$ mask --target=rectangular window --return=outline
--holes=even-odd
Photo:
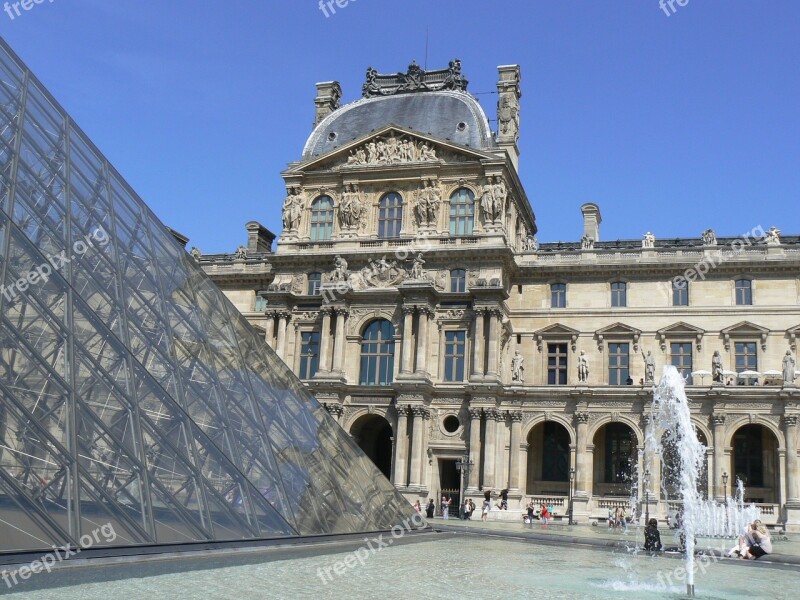
[[[551,285],[551,308],[566,308],[566,284],[560,283],[556,283]]]
[[[567,359],[568,355],[567,350],[568,344],[564,343],[551,343],[547,345],[548,353],[548,385],[567,385]]]
[[[450,272],[450,291],[453,293],[464,293],[466,290],[466,271],[462,269],[455,269]]]
[[[692,384],[692,343],[677,342],[670,345],[671,351],[671,363],[687,381],[687,384]]]
[[[749,280],[743,279],[735,281],[736,305],[753,305],[752,288],[752,282]]]
[[[466,331],[447,331],[445,334],[445,367],[444,380],[450,382],[458,382],[464,380],[465,359],[465,347]]]
[[[672,302],[673,306],[689,306],[688,285],[688,281],[682,277],[677,280],[672,280]]]
[[[308,276],[308,280],[307,295],[312,296],[319,295],[319,290],[321,283],[321,273],[310,273]]]
[[[267,310],[268,301],[266,297],[259,295],[257,295],[255,299],[255,303],[254,312],[263,312]]]
[[[623,307],[627,306],[627,284],[624,282],[613,282],[611,285],[611,307]]]
[[[609,385],[626,385],[629,377],[629,343],[609,343],[608,363],[609,375]]]
[[[735,342],[735,368],[737,372],[740,372],[748,370],[757,371],[758,364],[757,355],[757,342]]]
[[[319,366],[320,332],[301,332],[301,345],[300,368],[299,375],[300,379],[309,379],[313,378],[317,371]]]

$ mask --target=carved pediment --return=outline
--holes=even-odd
[[[393,166],[405,164],[430,164],[474,161],[496,158],[492,155],[478,151],[393,125],[389,125],[383,129],[352,141],[326,154],[290,170],[295,172],[329,170],[346,170],[367,167]]]
[[[656,331],[660,342],[661,351],[667,351],[667,338],[687,338],[696,340],[696,345],[698,350],[702,350],[702,340],[705,333],[705,330],[683,322],[679,322]]]
[[[766,328],[747,321],[743,321],[720,331],[723,337],[726,350],[730,351],[731,342],[730,337],[751,338],[756,338],[760,339],[762,350],[766,350],[767,337],[770,331]]]
[[[618,339],[625,339],[632,340],[634,345],[634,351],[638,353],[639,347],[639,341],[642,331],[619,322],[618,322],[600,329],[595,332],[599,350],[603,351],[604,342],[609,339],[615,340]]]
[[[543,343],[544,339],[557,339],[564,340],[569,339],[572,351],[576,351],[577,341],[579,331],[559,323],[555,323],[533,333],[537,344],[537,349],[541,352],[543,349]]]

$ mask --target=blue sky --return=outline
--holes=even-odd
[[[336,79],[342,83],[345,102],[357,99],[367,65],[386,73],[404,70],[413,58],[423,65],[428,30],[428,68],[442,68],[455,56],[462,59],[464,73],[491,119],[495,114],[496,89],[497,65],[519,63],[522,69],[521,177],[536,214],[542,242],[581,238],[580,204],[592,201],[602,207],[601,239],[637,238],[650,229],[660,238],[698,236],[707,226],[726,236],[776,224],[785,233],[800,234],[800,4],[794,0],[690,0],[668,17],[654,0],[560,0],[490,1],[355,0],[326,18],[315,0],[47,0],[13,19],[0,11],[0,32],[165,223],[187,235],[206,253],[231,251],[246,239],[245,222],[256,219],[278,233],[284,188],[279,172],[299,156],[312,125],[315,82]]]

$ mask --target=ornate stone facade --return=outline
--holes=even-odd
[[[520,84],[519,67],[499,67],[498,133],[485,135],[486,119],[478,103],[456,84],[437,88],[447,77],[460,78],[460,64],[424,77],[414,67],[402,77],[368,74],[363,100],[341,107],[329,103],[301,158],[283,173],[287,188],[282,231],[274,254],[194,256],[339,421],[412,502],[459,489],[461,475],[453,465],[465,455],[474,463],[462,480],[470,497],[483,490],[509,488],[512,508],[532,497],[549,498],[563,515],[571,492],[575,517],[582,521],[606,516],[608,506],[630,496],[651,498],[650,514],[666,513],[669,506],[653,476],[647,492],[632,473],[663,468],[643,451],[652,380],[657,381],[665,364],[677,365],[687,377],[690,406],[699,436],[709,449],[706,488],[710,496],[724,499],[740,476],[770,522],[800,528],[800,477],[797,452],[800,393],[792,377],[800,319],[800,238],[776,230],[754,231],[741,238],[718,237],[711,228],[692,238],[662,241],[650,231],[640,240],[601,242],[599,206],[583,205],[583,240],[539,245],[534,213],[516,171]],[[446,100],[465,114],[452,124],[435,107]],[[341,142],[336,136],[362,119],[371,121]],[[375,106],[387,106],[386,123],[375,122]],[[410,103],[390,115],[397,100]]]

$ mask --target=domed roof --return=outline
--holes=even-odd
[[[443,90],[378,97],[364,98],[344,106],[327,116],[314,130],[305,145],[302,156],[304,160],[324,154],[350,141],[391,124],[481,150],[488,150],[496,146],[484,111],[476,99],[466,92],[455,90]]]

